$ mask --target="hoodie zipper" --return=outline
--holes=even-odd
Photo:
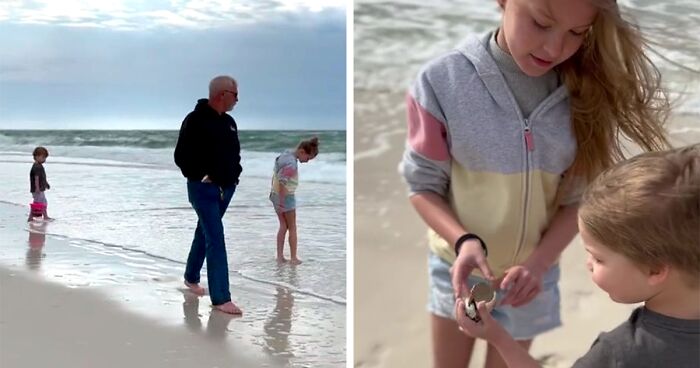
[[[525,240],[526,228],[528,218],[527,217],[530,199],[530,192],[531,172],[530,168],[531,154],[535,149],[534,140],[529,123],[528,118],[523,119],[524,124],[523,131],[523,137],[525,145],[525,190],[523,202],[523,210],[521,232],[520,238],[513,257],[513,264],[515,264],[517,260],[520,251],[523,246]]]

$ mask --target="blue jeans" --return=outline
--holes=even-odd
[[[207,264],[207,273],[210,297],[213,305],[219,305],[231,301],[229,286],[229,276],[222,218],[235,191],[235,186],[223,188],[211,183],[204,183],[188,179],[187,185],[189,201],[197,214],[198,221],[191,247],[188,257],[184,276],[186,281],[190,283],[200,283],[200,271],[206,258]]]

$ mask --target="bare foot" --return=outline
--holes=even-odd
[[[223,304],[217,305],[214,306],[214,308],[225,313],[236,315],[242,315],[242,311],[232,302],[230,301]]]
[[[293,258],[290,260],[290,264],[294,265],[298,265],[302,263],[303,262],[299,259],[297,258]]]
[[[52,218],[47,216],[43,218],[45,219],[43,220],[48,221],[54,221],[55,219],[56,218]]]
[[[202,287],[197,283],[190,283],[186,281],[184,281],[184,283],[192,293],[198,296],[202,296],[205,295],[205,289]]]
[[[276,259],[278,263],[286,263],[287,261],[288,260],[283,257],[279,257]]]

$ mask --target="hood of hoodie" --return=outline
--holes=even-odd
[[[212,108],[209,104],[209,100],[206,98],[200,98],[202,99],[198,99],[194,109],[194,111],[214,114],[219,115],[217,111]]]

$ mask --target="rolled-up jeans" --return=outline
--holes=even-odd
[[[186,281],[190,283],[200,283],[200,271],[206,258],[207,264],[207,275],[210,297],[213,305],[219,305],[231,301],[229,286],[229,276],[222,218],[235,191],[236,186],[222,187],[212,183],[205,183],[194,180],[187,181],[188,198],[198,217],[198,221],[191,247],[188,257],[184,276]]]

